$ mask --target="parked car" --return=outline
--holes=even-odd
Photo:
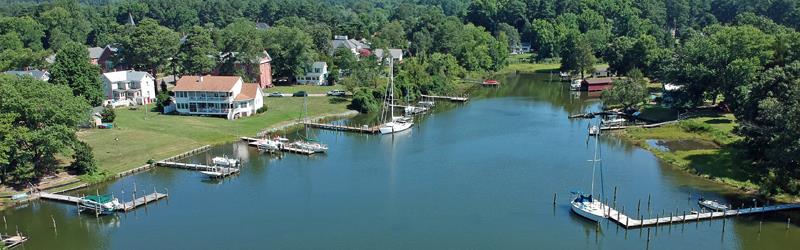
[[[273,92],[269,94],[268,97],[282,97],[283,95],[282,93],[278,92]]]
[[[332,91],[328,91],[327,94],[329,96],[344,96],[346,95],[346,91],[340,90],[330,90]]]
[[[304,97],[309,95],[304,91],[298,91],[293,94],[293,97]]]

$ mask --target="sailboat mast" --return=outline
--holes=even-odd
[[[390,117],[390,121],[393,121],[394,117],[394,90],[393,71],[393,58],[389,57],[390,61],[390,94],[389,98],[391,98],[389,107],[391,116]]]
[[[597,163],[598,159],[597,160],[598,155],[599,139],[600,135],[599,126],[598,128],[598,132],[595,136],[596,140],[595,143],[594,156],[592,162],[592,176],[591,189],[591,193],[590,193],[593,197],[594,193],[594,187],[596,163]]]

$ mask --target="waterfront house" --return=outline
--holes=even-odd
[[[21,77],[25,76],[29,76],[42,81],[49,81],[50,77],[50,75],[48,71],[38,70],[24,70],[20,71],[7,71],[3,73],[7,74],[14,75]]]
[[[329,73],[328,68],[326,62],[313,62],[310,66],[306,68],[304,76],[300,76],[296,79],[299,84],[304,84],[323,85],[327,84],[327,78]]]
[[[513,54],[517,54],[530,53],[531,51],[531,45],[532,44],[523,42],[524,43],[517,44],[511,47],[511,53]]]
[[[613,81],[616,79],[609,77],[603,78],[590,78],[584,79],[581,83],[580,91],[584,91],[593,92],[597,91],[601,91],[609,89],[613,86]]]
[[[255,83],[244,83],[241,77],[235,76],[212,76],[183,76],[177,82],[173,91],[175,95],[176,111],[181,114],[219,116],[229,119],[235,119],[248,116],[255,114],[257,110],[263,107],[263,100],[262,89],[260,85]]]
[[[351,51],[354,55],[359,56],[361,51],[370,49],[370,47],[365,40],[348,39],[348,36],[336,35],[331,42],[331,49],[329,52],[330,55],[333,55],[338,48],[342,47],[346,48]]]
[[[403,59],[403,51],[400,49],[388,49],[389,53],[390,56],[397,61],[402,61]],[[373,53],[379,61],[384,59],[384,55],[385,53],[383,49],[374,49]]]
[[[242,71],[249,77],[256,80],[261,88],[268,88],[273,86],[272,79],[271,65],[272,59],[268,52],[265,50],[262,55],[254,59],[248,64],[246,60],[236,57],[240,54],[236,52],[228,53],[220,53],[219,58],[222,63],[218,65],[212,72],[213,75],[219,75],[224,74],[221,72],[231,72]]]
[[[107,99],[106,104],[111,104],[113,107],[149,104],[155,101],[156,97],[155,90],[156,86],[154,77],[150,73],[139,71],[127,70],[129,71],[122,71],[110,72],[102,74],[103,87],[104,93]]]

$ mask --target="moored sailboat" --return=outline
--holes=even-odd
[[[598,221],[607,218],[606,209],[608,207],[594,197],[595,171],[597,164],[600,160],[598,157],[599,149],[599,144],[600,132],[598,129],[595,139],[595,147],[594,156],[592,160],[592,172],[591,191],[588,195],[578,192],[573,192],[576,197],[571,203],[571,210],[575,213],[583,217],[593,221]]]
[[[410,129],[413,125],[413,118],[409,117],[394,117],[394,88],[393,65],[394,59],[390,57],[390,84],[388,92],[389,92],[388,97],[387,95],[388,103],[384,103],[384,108],[390,110],[389,115],[386,123],[382,124],[379,129],[381,134],[388,134],[395,133],[403,131]]]

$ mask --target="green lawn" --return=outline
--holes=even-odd
[[[293,85],[291,86],[277,86],[270,88],[264,89],[264,93],[280,92],[286,94],[290,94],[294,93],[298,91],[305,91],[309,94],[326,94],[328,91],[337,89],[340,90],[345,90],[344,86],[337,85],[331,86],[302,85]]]
[[[721,183],[745,190],[757,190],[760,177],[744,157],[744,152],[736,144],[742,138],[732,133],[737,121],[732,114],[703,113],[703,116],[685,120],[680,123],[656,128],[644,129],[640,128],[630,129],[623,132],[624,136],[641,146],[648,149],[661,159],[676,167]],[[688,140],[713,143],[719,146],[718,148],[666,151],[662,151],[651,147],[646,141],[651,139],[669,142],[684,141]]]
[[[267,112],[254,116],[232,121],[223,118],[190,116],[162,115],[155,113],[146,113],[142,110],[133,111],[125,109],[118,109],[115,124],[115,128],[106,130],[100,129],[93,129],[79,132],[78,137],[92,146],[94,155],[100,168],[111,173],[117,173],[146,164],[148,159],[160,160],[207,144],[218,144],[232,141],[241,136],[253,136],[260,131],[266,128],[297,119],[302,112],[303,98],[265,98],[265,104],[268,108]],[[347,100],[327,98],[308,98],[309,116],[315,116],[341,113],[346,111]]]

